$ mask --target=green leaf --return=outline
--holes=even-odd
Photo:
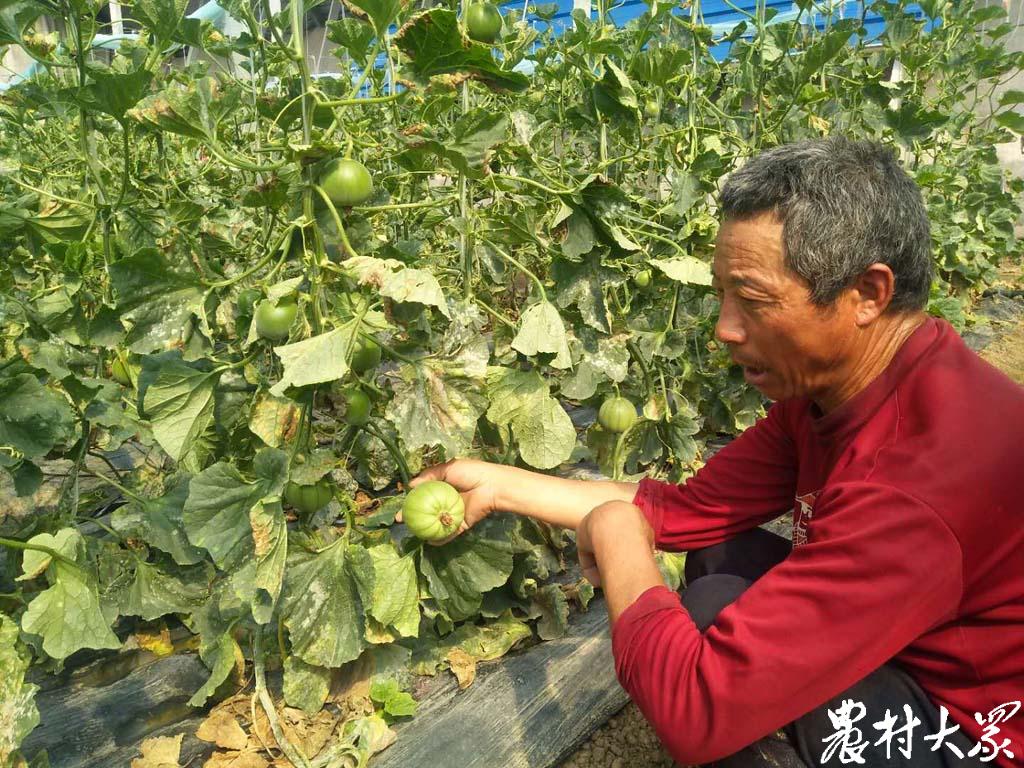
[[[542,640],[552,640],[563,636],[568,629],[569,606],[564,592],[558,584],[549,584],[540,588],[534,596],[533,601],[533,607],[539,615],[537,626],[538,634]]]
[[[191,451],[196,440],[204,433],[211,423],[214,413],[214,390],[221,373],[215,371],[201,371],[175,358],[168,358],[161,361],[156,369],[155,380],[151,380],[142,397],[143,407],[150,420],[154,436],[170,457],[179,462]]]
[[[37,492],[41,486],[44,479],[42,471],[36,464],[23,460],[14,467],[8,469],[14,482],[16,494],[20,497],[26,497],[31,496]]]
[[[372,567],[367,562],[349,563],[347,542],[340,539],[317,553],[301,550],[289,555],[283,598],[283,620],[289,631],[293,653],[309,664],[334,669],[358,657],[364,647],[364,613],[353,571],[360,567]]]
[[[684,573],[686,558],[686,553],[672,553],[659,551],[656,555],[656,559],[658,567],[666,586],[674,591],[679,589],[684,579]]]
[[[273,348],[284,366],[284,373],[281,380],[270,389],[271,394],[281,397],[290,386],[299,387],[342,379],[349,371],[349,360],[358,332],[358,326],[354,323],[348,323],[341,327],[298,342]]]
[[[563,196],[563,200],[571,200],[574,207],[584,211],[590,220],[595,232],[601,240],[615,249],[629,253],[638,251],[642,248],[628,236],[623,228],[629,220],[625,217],[632,212],[632,202],[626,193],[608,177],[595,174],[587,178],[579,187],[579,191],[572,194]]]
[[[526,75],[503,69],[494,59],[489,46],[467,40],[461,32],[456,14],[452,11],[443,9],[432,9],[424,12],[414,17],[402,27],[392,40],[411,59],[406,70],[422,81],[427,81],[432,77],[440,75],[466,75],[479,80],[491,88],[497,90],[523,91],[529,86],[530,80]]]
[[[442,445],[449,456],[456,456],[468,450],[472,443],[478,418],[485,411],[487,403],[480,391],[490,353],[486,341],[479,333],[479,310],[463,308],[462,313],[448,326],[437,355],[418,359],[415,363],[405,363],[398,370],[398,380],[393,382],[394,395],[386,409],[386,417],[395,425],[408,451],[414,451],[420,447]]]
[[[89,73],[92,81],[78,94],[78,98],[87,108],[107,114],[123,123],[127,111],[142,99],[148,93],[153,74],[147,70],[139,70],[129,73],[122,73],[94,70]]]
[[[698,446],[693,436],[699,432],[699,423],[688,414],[681,412],[676,412],[662,428],[664,436],[673,456],[683,465],[687,465],[693,462],[697,456]]]
[[[1011,111],[998,114],[995,118],[996,123],[1003,127],[1008,129],[1019,135],[1024,136],[1024,114],[1017,112]]]
[[[138,561],[133,581],[122,597],[119,604],[120,612],[124,615],[138,616],[147,621],[169,614],[191,612],[202,604],[209,595],[209,582],[212,576],[212,568],[206,564],[195,566],[179,566],[171,562],[162,566]]]
[[[342,47],[334,51],[336,58],[343,59],[343,53],[347,52],[358,65],[364,68],[367,66],[371,42],[374,38],[374,31],[369,24],[355,18],[349,17],[328,22],[327,27],[327,38],[333,42],[337,43]]]
[[[22,37],[24,33],[39,17],[45,13],[45,7],[38,3],[30,0],[18,1],[6,0],[0,4],[0,45],[22,45]],[[4,760],[0,759],[0,765]]]
[[[311,715],[320,711],[326,701],[330,691],[332,671],[326,668],[308,664],[293,654],[285,658],[283,666],[283,694],[286,702],[289,706],[298,708]]]
[[[999,106],[1007,106],[1011,105],[1024,104],[1024,90],[1008,89],[1001,94],[999,101]]]
[[[264,449],[258,454],[254,467],[257,476],[254,481],[245,480],[236,468],[224,462],[213,465],[193,478],[183,512],[183,520],[190,543],[208,550],[214,562],[222,570],[229,570],[239,565],[254,554],[255,549],[249,511],[267,495],[279,495],[287,477],[287,456],[277,449]]]
[[[389,715],[393,717],[412,716],[416,714],[417,703],[408,692],[404,691],[396,680],[392,679],[376,680],[371,684],[370,693],[370,699],[381,705],[384,711]]]
[[[819,73],[829,61],[833,59],[848,45],[850,38],[861,27],[859,19],[841,19],[834,22],[824,34],[815,38],[815,42],[805,50],[801,58],[800,82],[805,82]]]
[[[403,8],[403,0],[345,0],[345,6],[357,16],[369,19],[379,39],[384,39],[391,24],[395,22]]]
[[[0,677],[0,765],[7,765],[11,757],[25,738],[39,723],[39,715],[34,699],[38,686],[25,683],[25,673],[29,666],[30,658],[27,653],[20,653],[18,647],[19,630],[17,624],[6,615],[0,613],[0,668],[5,672]]]
[[[21,618],[22,629],[27,633],[41,636],[43,650],[54,659],[61,660],[84,648],[105,649],[119,648],[120,642],[111,630],[100,606],[96,578],[90,567],[80,563],[74,567],[62,561],[52,561],[47,570],[47,578],[51,586],[34,598]],[[58,533],[58,537],[64,536],[66,543],[78,552],[84,551],[84,543],[76,530],[70,534]]]
[[[593,87],[595,100],[601,111],[614,116],[632,118],[636,116],[639,105],[636,95],[628,76],[609,58],[604,61],[605,70],[600,82]]]
[[[604,266],[599,252],[589,253],[581,263],[563,260],[554,261],[551,266],[551,274],[556,283],[557,289],[556,302],[559,308],[565,310],[574,303],[587,326],[603,333],[609,333],[611,329],[608,308],[605,299],[605,288],[625,281],[622,274]],[[589,227],[589,221],[584,215],[579,214]],[[592,241],[587,251],[593,250]]]
[[[228,631],[217,637],[214,643],[200,647],[200,657],[204,663],[211,671],[210,677],[203,685],[189,700],[189,705],[195,707],[202,707],[229,676],[242,656],[240,647]]]
[[[548,385],[536,370],[527,372],[498,367],[490,367],[487,374],[488,397],[492,403],[487,413],[488,420],[498,426],[511,425],[519,446],[521,457],[530,465],[539,469],[550,469],[569,459],[576,442],[576,432],[568,415],[555,398],[550,397]]]
[[[282,588],[287,551],[288,534],[286,522],[280,500],[270,501],[260,501],[250,510],[250,524],[253,532],[254,554],[256,559],[255,592],[252,609],[253,617],[259,625],[270,622]]]
[[[226,91],[221,83],[213,77],[205,77],[184,87],[174,84],[160,92],[145,98],[135,107],[127,111],[127,115],[143,125],[157,130],[205,140],[216,140],[220,122],[234,113],[240,100],[240,90],[232,85]]]
[[[520,328],[511,344],[512,348],[529,357],[542,353],[553,354],[554,358],[550,363],[551,367],[564,369],[571,367],[571,361],[564,323],[556,307],[548,301],[542,300],[528,308],[520,319]]]
[[[25,373],[9,378],[0,378],[0,445],[7,446],[31,459],[44,456],[56,446],[69,440],[74,435],[75,421],[72,409],[66,400],[55,392],[43,386],[34,375]]]
[[[182,514],[189,492],[190,477],[182,476],[171,481],[164,495],[155,499],[133,500],[113,512],[111,526],[120,533],[143,540],[149,545],[169,554],[180,565],[193,565],[203,560],[203,551],[189,543],[184,527]]]
[[[161,44],[172,39],[185,14],[188,4],[187,0],[136,0],[132,8],[134,17],[143,22]]]
[[[649,263],[659,269],[669,278],[680,283],[696,285],[711,285],[711,270],[708,264],[692,256],[683,256],[675,258],[662,260],[653,258]]]
[[[455,622],[471,617],[479,610],[484,592],[503,585],[508,579],[513,569],[513,549],[502,533],[507,524],[494,517],[489,517],[446,545],[425,547],[421,550],[420,569],[427,580],[431,594]]]
[[[453,127],[451,138],[446,138],[437,130],[427,127],[417,134],[408,137],[404,140],[410,147],[424,149],[448,160],[460,172],[472,178],[482,179],[489,170],[487,166],[494,146],[500,143],[507,137],[509,121],[507,117],[490,109],[476,108],[460,116]]]
[[[82,555],[83,540],[80,534],[73,528],[60,529],[56,534],[42,533],[31,538],[28,543],[38,546],[47,547],[57,552],[70,560],[75,561]],[[30,549],[24,551],[22,562],[22,575],[17,577],[16,581],[26,581],[41,577],[53,563],[53,556],[43,551]]]
[[[125,341],[132,351],[143,354],[183,347],[187,324],[192,315],[203,314],[203,288],[192,276],[176,271],[167,259],[155,249],[144,249],[109,266],[110,281],[123,319],[127,321],[130,329]]]
[[[372,570],[364,574],[372,576],[372,585],[362,584],[362,594],[367,596],[368,614],[385,627],[393,628],[399,635],[406,637],[418,636],[420,619],[417,574],[413,554],[400,555],[390,542],[366,548],[372,562]]]
[[[562,395],[574,400],[587,400],[595,394],[599,385],[606,381],[620,383],[624,381],[628,373],[629,353],[627,346],[628,337],[623,333],[608,337],[586,332],[586,329],[578,329],[578,341],[582,348],[582,357],[573,373],[562,380],[560,389]]]

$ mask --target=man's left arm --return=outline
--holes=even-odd
[[[954,615],[962,590],[960,545],[935,511],[908,495],[883,486],[847,483],[824,491],[816,506],[814,535],[719,614],[714,624],[702,635],[676,594],[663,585],[639,510],[619,502],[597,508],[578,530],[577,544],[583,568],[596,567],[610,613],[616,670],[620,682],[647,717],[674,758],[680,763],[704,763],[732,754],[827,701],[871,673],[926,631]]]

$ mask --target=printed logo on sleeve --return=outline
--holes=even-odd
[[[794,548],[807,543],[809,525],[813,517],[813,511],[814,503],[822,491],[818,490],[813,492],[796,496],[793,515],[792,543]]]

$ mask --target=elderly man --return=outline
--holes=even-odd
[[[751,160],[728,179],[719,199],[723,217],[714,253],[713,282],[721,304],[716,331],[751,384],[775,403],[764,418],[713,457],[694,477],[678,486],[646,479],[637,484],[571,481],[477,461],[457,460],[427,470],[419,479],[445,479],[463,492],[469,525],[496,509],[512,511],[576,530],[581,566],[607,598],[617,675],[676,760],[683,764],[762,765],[748,746],[783,727],[804,763],[930,767],[1024,764],[1024,561],[1024,448],[1024,391],[975,355],[948,324],[924,313],[932,275],[928,221],[919,191],[888,149],[835,138],[778,147]],[[653,547],[688,552],[684,598],[664,587],[651,551]],[[792,509],[793,544],[757,527]]]

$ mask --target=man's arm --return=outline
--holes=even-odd
[[[733,753],[821,705],[891,659],[925,632],[954,616],[962,594],[961,554],[958,542],[936,512],[908,495],[885,487],[851,484],[826,490],[816,504],[815,535],[718,614],[714,624],[702,635],[674,592],[628,573],[642,559],[636,538],[608,523],[590,532],[595,557],[613,616],[613,651],[618,679],[651,723],[674,758],[684,764],[709,762]],[[616,540],[623,540],[636,557],[616,552]]]
[[[575,530],[592,510],[604,503],[614,501],[631,502],[637,493],[638,484],[625,482],[577,480],[546,475],[512,467],[501,467],[502,476],[495,483],[495,509],[510,511],[558,526]]]

